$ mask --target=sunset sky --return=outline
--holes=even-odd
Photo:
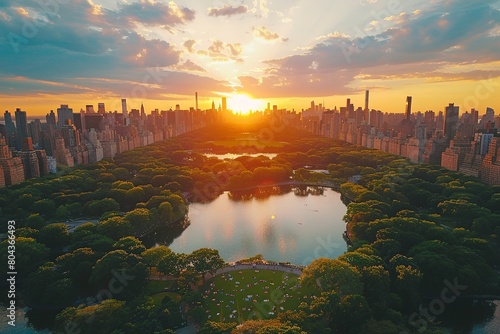
[[[231,0],[167,1],[141,0],[132,1],[98,0],[2,0],[0,4],[0,101],[2,110],[14,111],[17,106],[32,115],[43,115],[62,104],[68,104],[77,112],[87,104],[105,102],[107,111],[120,110],[120,98],[127,98],[129,108],[139,108],[142,101],[147,112],[156,108],[165,110],[180,104],[184,110],[194,106],[194,92],[198,92],[200,109],[209,109],[213,100],[218,105],[222,96],[229,96],[232,109],[264,108],[268,102],[281,108],[300,110],[309,106],[312,99],[328,108],[344,105],[348,96],[356,106],[364,106],[364,90],[370,89],[370,108],[403,113],[407,94],[413,96],[414,111],[441,110],[451,101],[460,106],[462,112],[474,107],[484,113],[486,106],[500,110],[500,1],[484,0],[356,0],[350,1],[328,0]],[[234,94],[245,94],[257,100],[253,101]],[[241,106],[232,105],[231,101],[241,101]]]

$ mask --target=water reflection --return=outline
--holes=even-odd
[[[298,186],[294,188],[294,192],[296,196],[306,196],[310,195],[317,196],[322,196],[324,193],[324,187]]]
[[[249,201],[255,199],[260,200],[264,200],[272,196],[280,196],[292,192],[297,196],[303,196],[305,197],[310,195],[315,196],[324,196],[324,187],[318,186],[296,185],[283,185],[277,186],[261,187],[247,190],[239,191],[229,191],[228,194],[229,198],[234,201]]]
[[[253,199],[264,200],[272,196],[278,196],[283,195],[289,193],[293,190],[293,186],[289,185],[285,185],[283,186],[275,186],[256,188],[247,190],[239,191],[230,191],[227,193],[229,198],[234,201],[249,201]]]
[[[500,333],[500,306],[500,301],[487,301],[475,302],[468,300],[460,300],[448,305],[443,315],[438,318],[442,326],[446,328],[449,334],[481,334]]]

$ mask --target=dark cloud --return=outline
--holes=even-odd
[[[141,1],[129,4],[121,4],[117,10],[107,10],[86,0],[72,0],[64,4],[57,2],[57,6],[50,8],[41,7],[42,2],[33,0],[23,1],[23,7],[26,11],[21,10],[17,2],[7,0],[2,2],[0,14],[0,31],[5,32],[0,35],[0,57],[2,64],[10,64],[0,67],[0,94],[37,96],[42,94],[91,93],[104,94],[108,96],[132,96],[138,92],[146,98],[159,99],[164,97],[166,91],[170,94],[191,94],[194,86],[201,93],[208,94],[214,90],[224,92],[228,90],[225,82],[202,76],[186,73],[186,71],[204,72],[205,70],[189,60],[179,64],[181,51],[166,41],[158,39],[148,39],[133,30],[137,24],[169,28],[186,23],[194,18],[194,11],[178,7],[173,1],[167,4],[151,1]],[[193,47],[194,43],[187,42],[186,47]]]
[[[208,11],[208,15],[217,17],[220,16],[231,16],[239,14],[243,14],[247,12],[248,11],[248,7],[244,5],[242,5],[235,7],[226,4],[221,8],[209,8]]]

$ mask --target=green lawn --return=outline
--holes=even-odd
[[[182,297],[178,293],[165,291],[165,289],[170,289],[174,287],[174,281],[150,281],[147,285],[145,291],[153,300],[156,306],[161,305],[161,302],[165,296],[170,296],[173,300],[177,301]]]
[[[175,282],[173,281],[162,281],[152,280],[151,282],[150,280],[146,287],[146,293],[150,295],[155,293],[162,292],[167,288],[168,289],[174,288],[173,287]]]
[[[164,297],[168,296],[173,300],[176,302],[178,302],[179,301],[181,297],[179,294],[172,292],[159,292],[161,293],[157,293],[150,296],[153,300],[155,306],[159,306],[164,298]]]
[[[296,310],[301,301],[310,304],[313,295],[318,295],[320,290],[315,287],[300,287],[299,276],[278,271],[268,270],[241,270],[217,276],[213,279],[207,282],[201,290],[205,298],[208,320],[224,322],[242,322],[249,319],[268,319],[275,318],[281,312],[288,310]]]

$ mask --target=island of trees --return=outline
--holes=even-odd
[[[57,174],[0,189],[0,214],[4,232],[8,220],[16,220],[16,265],[18,274],[19,298],[23,304],[37,310],[50,311],[54,315],[53,330],[57,333],[171,333],[191,320],[201,327],[200,333],[443,333],[434,319],[445,305],[457,299],[469,298],[481,301],[500,294],[499,285],[500,187],[486,185],[471,177],[430,165],[416,164],[389,154],[329,139],[316,137],[295,129],[265,132],[268,123],[249,122],[245,124],[219,124],[158,143],[123,153],[92,165],[60,170]],[[271,317],[242,323],[209,321],[204,312],[205,301],[200,293],[212,273],[226,265],[217,250],[202,248],[190,254],[177,254],[165,246],[145,247],[147,236],[161,228],[163,233],[175,233],[175,226],[187,227],[188,202],[211,201],[226,190],[236,197],[251,194],[254,188],[281,184],[314,184],[331,186],[341,192],[349,208],[345,216],[347,235],[352,243],[347,252],[336,259],[318,258],[302,271],[301,284],[314,286],[319,294],[309,303],[301,303],[296,310],[279,313]],[[206,153],[278,153],[275,158],[242,156],[230,161],[206,157]],[[3,264],[7,262],[7,239],[1,242]],[[75,220],[86,221],[70,231],[67,224]],[[328,170],[329,174],[315,173],[314,169]],[[166,281],[154,280],[157,276],[168,277]]]

